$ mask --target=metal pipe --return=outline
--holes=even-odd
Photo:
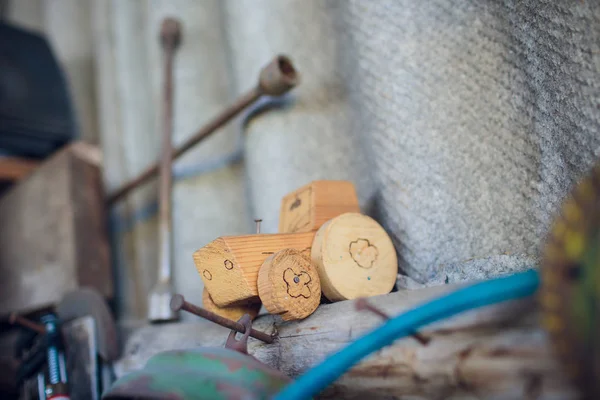
[[[167,18],[163,24],[161,37],[164,53],[164,72],[162,134],[162,151],[160,163],[159,181],[159,263],[158,282],[170,284],[171,278],[172,244],[171,242],[172,222],[171,204],[172,198],[172,164],[173,98],[173,65],[175,52],[180,43],[181,37],[179,22]]]
[[[175,311],[183,310],[213,322],[219,325],[238,332],[241,333],[245,333],[246,329],[244,325],[238,322],[225,318],[207,310],[185,301],[185,298],[179,294],[175,294],[171,299],[170,305],[172,310]],[[249,335],[268,344],[273,343],[274,339],[273,336],[261,331],[258,331],[251,328]]]
[[[154,321],[167,321],[177,319],[177,315],[170,309],[168,305],[172,291],[172,214],[171,210],[172,190],[172,163],[173,99],[173,65],[175,52],[181,41],[181,26],[177,20],[168,18],[163,21],[160,37],[164,53],[164,73],[162,133],[162,144],[160,164],[159,187],[159,259],[157,283],[150,294],[149,301],[149,320]]]
[[[182,144],[171,151],[171,158],[175,160],[188,150],[209,136],[228,122],[263,95],[274,96],[281,96],[296,86],[299,82],[299,76],[294,66],[289,58],[283,55],[278,55],[261,70],[257,86],[241,96],[232,104],[224,109],[221,113],[202,127]],[[108,196],[107,201],[109,205],[114,203],[123,197],[135,188],[144,183],[157,174],[159,170],[159,163],[154,163],[143,171],[139,175],[125,183]]]

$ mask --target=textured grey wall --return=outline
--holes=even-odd
[[[253,216],[264,218],[264,231],[276,231],[281,195],[314,179],[349,179],[356,182],[363,210],[375,216],[388,230],[397,246],[401,270],[419,282],[437,283],[482,278],[533,266],[552,216],[570,186],[583,175],[598,156],[600,138],[600,1],[590,1],[394,0],[225,0],[129,1],[103,0],[80,6],[79,13],[92,10],[94,50],[98,92],[98,120],[105,158],[107,186],[113,188],[157,158],[161,75],[160,54],[156,36],[160,18],[169,15],[182,18],[185,39],[176,61],[176,111],[175,142],[180,142],[236,95],[254,86],[259,69],[278,51],[291,55],[302,75],[302,85],[289,96],[285,107],[256,115],[245,127],[247,141],[242,146],[239,125],[233,125],[187,155],[176,167],[210,172],[178,182],[174,189],[175,268],[177,289],[197,301],[203,286],[191,262],[192,252],[219,235],[249,232]],[[119,263],[122,300],[125,315],[143,317],[146,295],[156,276],[156,220],[139,223],[120,238],[122,258]],[[116,211],[122,216],[132,214],[157,198],[154,184],[130,196]],[[18,6],[24,9],[45,10],[35,0],[27,0]],[[223,166],[242,151],[243,163]],[[61,14],[53,9],[48,18]],[[45,15],[32,25],[43,24]]]
[[[315,177],[348,177],[357,181],[363,201],[374,193],[372,210],[394,238],[403,271],[421,282],[470,279],[532,267],[550,219],[569,187],[592,163],[599,145],[599,12],[598,2],[494,1],[305,1],[233,1],[228,1],[228,29],[237,82],[245,82],[247,68],[272,51],[290,51],[305,76],[303,87],[296,92],[297,101],[291,109],[264,117],[250,125],[246,158],[255,209],[267,214],[277,207],[278,195]]]

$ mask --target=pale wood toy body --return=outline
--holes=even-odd
[[[347,181],[319,180],[308,184],[287,195],[282,199],[279,224],[279,232],[283,233],[315,231],[327,221],[339,215],[349,212],[360,212],[358,200],[353,182]]]
[[[197,269],[212,299],[216,305],[223,307],[245,301],[258,301],[257,279],[259,270],[266,258],[278,251],[288,248],[295,249],[309,253],[315,233],[310,231],[305,233],[279,234],[260,234],[220,237],[194,253],[194,261]]]
[[[202,299],[203,307],[209,311],[226,318],[236,321],[240,319],[244,314],[248,314],[252,320],[257,316],[261,307],[261,302],[243,303],[226,307],[220,307],[214,303],[207,289],[204,287]]]
[[[321,291],[319,276],[309,257],[294,249],[284,249],[267,258],[260,269],[258,277],[258,289],[260,298],[269,313],[280,315],[283,320],[295,320],[305,318],[314,312],[320,303]]]
[[[397,257],[393,243],[385,231],[376,221],[369,217],[358,213],[346,213],[330,220],[319,229],[314,239],[311,251],[311,258],[318,271],[323,293],[330,301],[335,301],[374,296],[389,293],[394,286],[397,276]]]

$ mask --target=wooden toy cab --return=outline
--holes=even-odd
[[[282,201],[280,215],[279,234],[256,234],[236,236],[224,236],[216,239],[194,253],[194,262],[214,306],[213,311],[223,315],[233,307],[255,310],[260,301],[270,313],[280,315],[285,321],[305,318],[318,307],[322,292],[331,302],[388,293],[393,288],[397,274],[397,256],[391,240],[382,227],[372,218],[361,214],[354,185],[347,181],[321,181],[312,182],[285,196]]]

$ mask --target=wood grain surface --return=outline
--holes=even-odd
[[[199,273],[215,304],[223,307],[243,301],[258,301],[258,293],[257,282],[259,270],[266,258],[280,250],[290,248],[308,252],[312,244],[314,232],[278,234],[260,234],[220,237],[194,253],[194,262]]]
[[[267,258],[260,269],[258,277],[258,288],[260,299],[269,313],[280,315],[283,320],[294,320],[306,318],[319,306],[321,297],[321,288],[318,274],[309,257],[294,249],[284,249]]]
[[[311,251],[311,257],[318,270],[323,293],[330,301],[337,301],[378,295],[388,293],[393,289],[397,275],[397,257],[393,243],[385,231],[376,221],[369,217],[358,213],[346,213],[327,222],[317,232]]]

